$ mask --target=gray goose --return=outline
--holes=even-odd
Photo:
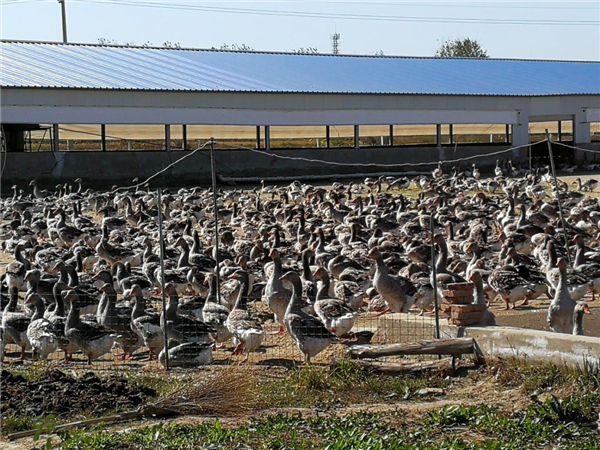
[[[325,268],[321,267],[314,272],[315,277],[322,280],[322,284],[317,294],[314,306],[315,313],[327,328],[331,332],[339,337],[347,334],[352,328],[356,320],[356,311],[351,308],[343,299],[329,297],[330,278]]]
[[[574,311],[573,320],[573,335],[578,335],[582,336],[585,335],[583,327],[583,322],[584,314],[591,314],[591,310],[586,302],[581,302],[581,301],[576,304]]]
[[[391,312],[407,312],[414,303],[417,290],[411,281],[403,277],[396,277],[389,275],[387,266],[384,261],[383,256],[378,248],[374,248],[369,253],[367,257],[375,260],[375,272],[373,278],[373,285],[377,291],[386,303],[387,309],[382,312],[378,316]]]
[[[34,313],[26,330],[26,334],[32,350],[32,359],[37,360],[39,358],[46,360],[50,354],[58,350],[60,346],[64,346],[69,342],[64,336],[64,332],[59,323],[55,323],[43,317],[44,313],[44,303],[41,297],[36,294],[31,294],[26,301],[26,305],[30,305],[34,307]]]
[[[290,271],[283,275],[281,278],[291,283],[293,287],[292,296],[289,303],[284,317],[284,321],[289,333],[295,340],[299,349],[304,354],[304,364],[308,364],[311,358],[316,356],[332,344],[338,341],[335,334],[330,331],[316,318],[302,311],[299,301],[299,296],[302,291],[301,281],[299,276],[296,272]]]
[[[264,289],[262,299],[269,307],[274,314],[276,323],[279,323],[279,329],[278,334],[284,334],[284,316],[291,296],[291,292],[285,288],[280,277],[283,275],[283,269],[278,249],[272,249],[269,254],[273,261],[273,268],[267,281]]]
[[[146,302],[141,287],[135,284],[124,294],[128,298],[132,298],[133,302],[133,307],[131,311],[131,321],[130,325],[132,330],[142,338],[144,345],[149,348],[149,353],[148,360],[156,359],[156,355],[162,351],[164,347],[164,335],[160,320],[160,315],[155,312],[146,309]]]
[[[557,264],[559,271],[559,278],[554,297],[548,309],[547,321],[549,326],[554,332],[572,334],[573,330],[573,316],[576,304],[569,292],[567,284],[567,263],[564,258],[560,258]]]
[[[249,277],[247,272],[242,270],[238,270],[229,277],[239,280],[241,284],[237,300],[225,323],[226,327],[233,336],[235,348],[232,354],[237,355],[248,353],[242,362],[246,362],[250,352],[258,350],[265,337],[265,333],[258,319],[251,314],[247,309],[247,305],[249,285]]]
[[[71,307],[65,325],[65,336],[78,346],[78,347],[87,358],[89,366],[95,360],[107,353],[109,353],[115,341],[117,334],[97,323],[81,321],[79,315],[79,299],[77,293],[73,290],[67,290],[64,295],[64,299],[70,302]]]

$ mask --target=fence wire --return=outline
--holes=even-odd
[[[195,153],[191,152],[142,183],[108,192],[63,188],[53,193],[34,188],[34,198],[16,196],[3,201],[3,288],[2,293],[4,362],[29,364],[34,355],[44,363],[74,368],[118,371],[161,370],[165,363],[164,332],[168,335],[170,367],[237,363],[245,360],[257,364],[289,364],[305,362],[326,363],[346,356],[349,345],[409,342],[435,338],[435,329],[428,257],[430,236],[427,224],[412,223],[408,229],[394,217],[370,217],[366,212],[386,203],[395,210],[416,208],[426,198],[405,198],[408,180],[390,179],[352,185],[335,184],[327,189],[294,183],[284,187],[264,186],[260,189],[219,191],[217,196],[219,229],[219,265],[216,269],[215,211],[211,189],[163,190],[163,203],[159,208],[156,192],[139,189],[156,176]],[[414,310],[407,303],[403,316],[381,315],[388,305],[373,287],[378,257],[391,274],[419,278],[420,293],[411,293]],[[160,280],[158,214],[164,217],[165,286]],[[418,263],[397,256],[412,251],[423,260]],[[387,241],[379,256],[372,252],[386,233]],[[221,282],[218,297],[215,290],[217,272]],[[162,305],[162,292],[167,298],[166,311]]]

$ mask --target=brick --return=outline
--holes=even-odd
[[[472,297],[473,295],[473,289],[465,289],[463,290],[445,290],[444,289],[443,294],[445,298],[464,297]]]
[[[470,305],[452,305],[452,311],[471,312],[481,312],[486,310],[487,309],[486,305],[468,304]]]
[[[447,303],[455,305],[465,305],[473,303],[475,297],[471,296],[469,297],[457,297],[447,298],[445,299]]]
[[[454,311],[454,309],[451,313],[451,317],[457,319],[477,319],[479,322],[483,316],[483,312],[479,311],[480,312],[466,312]]]
[[[462,283],[451,283],[447,285],[448,290],[453,291],[470,289],[471,291],[474,287],[474,284],[469,282],[466,282]]]
[[[475,325],[479,323],[481,319],[480,318],[476,319],[457,319],[451,318],[450,320],[449,318],[449,323],[454,325],[461,326],[468,326]]]

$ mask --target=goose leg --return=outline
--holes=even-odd
[[[279,329],[277,333],[275,333],[275,335],[280,336],[287,334],[283,324],[280,324]]]
[[[237,344],[237,345],[234,349],[232,353],[232,355],[238,355],[243,353],[243,342],[241,342]]]
[[[384,315],[392,312],[392,310],[388,307],[387,309],[382,312],[375,315],[376,318],[380,317]]]
[[[26,348],[22,347],[21,355],[20,359],[23,360],[26,358],[25,349]]]
[[[531,295],[527,294],[522,302],[518,306],[529,306],[529,302],[530,296]],[[516,304],[514,305],[517,306]]]
[[[510,310],[510,306],[509,306],[510,304],[508,299],[505,299],[506,307],[501,310]]]

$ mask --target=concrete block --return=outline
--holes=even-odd
[[[459,327],[444,324],[442,336],[447,337],[469,337],[474,338],[485,355],[489,357],[516,358],[539,363],[553,363],[559,365],[564,364],[573,366],[584,364],[585,360],[600,365],[600,338],[588,336],[576,336],[536,330],[508,327]]]

